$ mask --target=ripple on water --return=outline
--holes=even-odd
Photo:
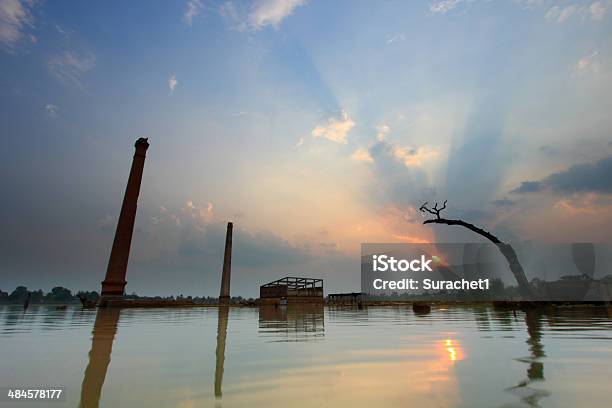
[[[112,313],[71,307],[61,310],[45,306],[31,306],[27,311],[15,306],[0,306],[0,335],[3,339],[3,352],[8,354],[0,370],[14,381],[57,379],[68,386],[69,406],[79,406],[79,398],[96,401],[101,398],[105,406],[115,406],[138,395],[146,406],[206,406],[221,398],[226,406],[280,406],[290,398],[293,406],[370,406],[375,403],[386,406],[539,406],[572,406],[580,399],[595,407],[609,398],[607,375],[612,359],[612,322],[605,309],[563,309],[523,312],[502,311],[483,306],[436,306],[426,315],[415,314],[410,306],[352,308],[324,307],[239,308],[125,309]],[[130,383],[129,392],[118,384]],[[105,392],[100,393],[97,385],[102,383]]]

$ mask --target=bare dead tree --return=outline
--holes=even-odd
[[[442,210],[446,209],[447,200],[445,200],[441,208],[438,209],[438,204],[437,202],[435,203],[433,208],[431,209],[427,208],[428,202],[426,202],[420,207],[420,211],[429,213],[436,216],[436,219],[441,219],[440,214]]]
[[[423,224],[434,224],[457,225],[466,228],[487,239],[496,245],[509,264],[510,269],[514,276],[517,282],[521,296],[525,299],[533,300],[535,297],[531,286],[528,282],[522,266],[515,251],[511,245],[502,241],[497,237],[489,232],[472,224],[459,219],[450,219],[442,218],[440,214],[442,210],[446,209],[447,200],[443,204],[439,209],[436,202],[433,207],[429,207],[426,201],[419,209],[421,212],[428,213],[435,216],[437,218],[424,220]]]

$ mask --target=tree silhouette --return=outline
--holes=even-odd
[[[23,304],[28,296],[29,291],[28,291],[27,287],[23,286],[19,286],[8,296],[8,300],[12,303],[16,303]]]
[[[457,225],[468,229],[485,238],[495,244],[507,261],[510,268],[518,284],[520,295],[527,300],[531,300],[535,298],[532,288],[528,282],[522,266],[515,251],[511,245],[502,241],[497,237],[489,232],[472,224],[459,219],[450,219],[442,218],[440,214],[446,207],[447,199],[439,209],[437,201],[432,208],[428,207],[428,202],[426,202],[418,209],[424,213],[428,213],[435,216],[435,218],[425,220],[422,224],[434,224]]]

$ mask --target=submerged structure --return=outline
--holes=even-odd
[[[319,279],[295,277],[287,277],[265,284],[260,287],[260,303],[264,305],[266,304],[297,303],[323,303],[323,280]]]
[[[232,246],[233,224],[232,222],[228,222],[227,227],[224,257],[222,276],[219,300],[219,304],[229,304],[230,300],[230,290],[231,268]]]
[[[365,294],[360,292],[352,292],[350,293],[340,293],[328,294],[328,303],[333,304],[360,304],[363,300]]]
[[[126,283],[126,275],[131,243],[137,208],[137,203],[139,194],[146,156],[146,152],[149,146],[148,138],[139,138],[135,143],[135,151],[121,209],[106,273],[105,279],[102,283],[101,297],[100,301],[101,305],[106,305],[109,300],[122,300]]]

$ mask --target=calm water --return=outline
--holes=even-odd
[[[25,313],[20,307],[0,307],[0,387],[62,386],[66,391],[66,401],[51,404],[19,402],[12,406],[193,407],[207,406],[240,407],[504,407],[538,406],[547,407],[612,407],[612,320],[607,309],[558,310],[551,313],[502,312],[485,307],[436,307],[426,316],[417,316],[407,307],[373,307],[362,310],[326,308],[292,309],[229,308],[86,310],[31,306]]]

